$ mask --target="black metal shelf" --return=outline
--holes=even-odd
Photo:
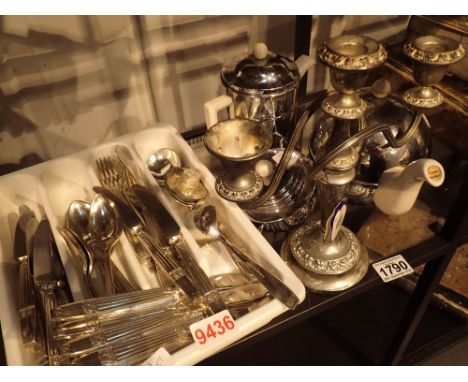
[[[384,362],[390,365],[399,364],[404,357],[405,351],[427,308],[433,293],[457,248],[461,245],[468,242],[468,181],[468,164],[461,169],[463,177],[453,202],[447,214],[444,226],[432,237],[411,247],[399,252],[413,268],[421,265],[426,264],[395,333],[394,338],[387,351]],[[332,294],[320,294],[308,291],[305,300],[293,311],[289,311],[274,319],[270,323],[227,348],[222,352],[231,353],[242,351],[254,344],[264,340],[334,307],[378,286],[384,283],[371,266],[363,280],[353,287],[343,292]],[[345,225],[352,226],[358,216],[362,209],[358,207],[351,210],[346,219]],[[380,261],[393,255],[384,257],[374,251],[368,249],[371,262]],[[353,230],[360,228],[354,224]]]

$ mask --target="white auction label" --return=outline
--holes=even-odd
[[[215,314],[195,323],[190,326],[190,330],[196,344],[200,347],[205,347],[220,341],[235,332],[236,328],[236,324],[231,314],[228,310],[224,310]]]
[[[143,366],[169,366],[173,364],[171,355],[170,355],[164,347],[161,347],[151,356],[145,361],[140,365]]]
[[[407,261],[404,259],[402,255],[397,255],[392,257],[373,264],[372,265],[384,282],[388,282],[396,279],[403,276],[413,273],[414,271]]]

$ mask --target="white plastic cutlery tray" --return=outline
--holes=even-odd
[[[105,155],[113,155],[116,144],[125,145],[132,153],[137,164],[145,175],[147,182],[181,227],[181,231],[188,245],[202,267],[209,276],[235,271],[234,262],[227,256],[209,256],[200,249],[196,230],[188,224],[189,208],[178,203],[155,181],[145,164],[147,158],[158,149],[166,147],[174,149],[180,155],[184,166],[196,169],[202,174],[202,181],[208,190],[210,203],[216,206],[218,217],[260,264],[280,275],[285,284],[303,301],[305,297],[305,289],[303,285],[236,204],[224,200],[217,195],[214,186],[215,180],[211,172],[202,163],[174,127],[166,124],[158,124],[151,128],[123,136],[110,142],[0,177],[0,320],[8,365],[33,365],[32,354],[23,347],[20,331],[20,323],[17,306],[18,302],[18,273],[13,251],[14,233],[19,206],[26,204],[34,211],[38,220],[45,217],[49,219],[71,290],[75,300],[83,299],[82,277],[76,264],[57,228],[63,225],[67,209],[73,200],[92,201],[94,194],[93,187],[101,185],[94,171],[94,160]],[[175,365],[193,365],[212,355],[268,323],[274,318],[288,309],[278,301],[274,299],[236,320],[236,330],[213,344],[202,347],[192,344],[171,355],[171,363]],[[126,237],[123,232],[112,254],[112,259],[122,272],[144,289],[158,286],[156,278],[139,263]]]

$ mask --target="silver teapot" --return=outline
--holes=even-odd
[[[356,169],[356,176],[348,192],[348,198],[351,202],[359,204],[372,204],[373,197],[379,183],[379,179],[385,170],[397,166],[405,166],[418,159],[430,157],[430,124],[426,117],[422,115],[419,123],[409,132],[417,112],[405,103],[402,98],[395,94],[390,92],[390,84],[385,80],[377,80],[371,88],[364,88],[358,92],[367,104],[366,118],[367,126],[371,128],[383,124],[388,125],[394,138],[406,134],[406,142],[400,147],[392,147],[383,133],[378,132],[365,140],[360,155],[359,163]]]
[[[275,139],[276,146],[281,146],[284,138],[288,139],[293,128],[296,102],[296,92],[302,77],[314,62],[309,56],[302,55],[295,62],[286,57],[271,52],[264,43],[257,43],[252,51],[248,55],[235,58],[231,61],[224,64],[220,74],[221,80],[226,90],[226,94],[215,98],[205,103],[205,116],[208,126],[214,125],[218,119],[217,115],[219,111],[229,108],[229,119],[236,117],[251,120],[262,123],[279,139]]]

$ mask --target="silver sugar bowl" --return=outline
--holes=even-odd
[[[222,121],[210,126],[204,136],[204,144],[207,150],[221,161],[224,171],[217,176],[215,186],[217,193],[226,200],[242,204],[256,198],[262,192],[264,184],[261,176],[256,173],[254,168],[256,161],[272,146],[272,135],[267,127],[259,123],[245,119],[235,118]]]
[[[259,225],[259,230],[272,231],[288,231],[294,227],[303,224],[312,213],[316,205],[315,185],[315,181],[307,175],[313,167],[313,163],[308,157],[303,155],[298,151],[294,151],[278,187],[272,195],[261,205],[255,208],[243,207],[251,220]],[[274,173],[277,169],[281,158],[284,153],[283,149],[275,148],[267,151],[256,164],[256,172],[262,176],[265,186],[269,186]]]

